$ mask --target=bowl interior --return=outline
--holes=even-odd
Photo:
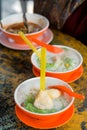
[[[60,47],[65,50],[64,51],[62,54],[56,54],[56,55],[52,53],[48,52],[47,53],[47,65],[48,65],[46,69],[46,72],[53,73],[65,73],[73,71],[77,69],[82,65],[83,59],[80,53],[76,50],[72,48],[66,46],[56,45],[54,45]],[[34,67],[35,67],[40,70],[40,63],[39,59],[35,53],[33,53],[31,57],[31,61]],[[41,49],[38,49],[39,53]],[[67,65],[69,64],[70,64],[68,68]],[[51,59],[53,60],[48,60]],[[49,61],[49,65],[48,63]]]
[[[47,18],[39,14],[34,14],[36,13],[32,14],[26,13],[26,17],[28,22],[36,24],[40,26],[41,26],[42,29],[39,31],[37,32],[40,32],[47,28],[48,28],[49,24],[49,22]],[[21,13],[17,13],[19,14],[14,14],[10,15],[5,18],[2,19],[1,22],[3,26],[3,29],[1,26],[2,31],[4,31],[8,33],[11,33],[7,31],[5,31],[5,29],[6,27],[13,24],[18,23],[22,23],[23,21],[23,14]],[[13,32],[12,34],[14,35]]]
[[[19,107],[20,108],[25,111],[29,113],[32,113],[36,115],[51,115],[55,113],[43,114],[33,112],[31,112],[27,110],[23,107],[22,106],[21,104],[24,102],[31,92],[34,94],[35,94],[35,91],[40,89],[40,77],[36,77],[36,78],[29,79],[20,84],[16,89],[14,94],[14,98],[16,103]],[[73,91],[69,84],[68,84],[65,82],[59,79],[48,77],[46,77],[46,89],[48,86],[59,85],[63,85],[71,89],[71,91]],[[57,112],[54,112],[56,113],[54,114],[59,113],[66,110],[67,109],[73,104],[74,98],[69,96],[70,95],[66,94],[67,99],[69,99],[69,102],[67,106],[63,109]]]

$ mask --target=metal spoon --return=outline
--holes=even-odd
[[[1,21],[0,20],[0,25],[2,29],[3,27],[3,25]]]
[[[25,0],[20,0],[22,10],[23,14],[23,22],[26,28],[28,34],[29,31],[28,28],[28,24],[26,16],[27,8],[27,1]]]

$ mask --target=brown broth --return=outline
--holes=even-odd
[[[16,33],[17,35],[19,31],[22,31],[23,33],[27,33],[27,30],[24,24],[25,23],[17,23],[4,27],[5,30],[11,33]],[[42,28],[38,25],[34,23],[28,23],[28,32],[31,33],[37,32],[41,30]]]

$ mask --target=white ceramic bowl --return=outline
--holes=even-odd
[[[18,107],[23,111],[23,113],[27,114],[29,116],[34,117],[32,118],[44,119],[57,118],[61,116],[61,115],[65,116],[63,115],[67,112],[65,111],[69,111],[69,108],[73,105],[74,101],[74,98],[70,96],[67,94],[67,98],[69,99],[69,102],[67,106],[61,110],[60,110],[57,112],[52,113],[44,114],[37,113],[26,110],[21,104],[26,100],[26,98],[31,92],[32,91],[36,89],[40,89],[40,77],[34,77],[36,78],[32,78],[25,81],[18,85],[18,86],[15,91],[14,96],[15,102]],[[62,85],[67,87],[72,91],[73,91],[70,85],[63,81],[59,79],[50,77],[46,77],[46,88],[48,88],[48,86],[58,85]]]
[[[73,61],[76,62],[74,66],[70,69],[67,69],[63,71],[61,71],[62,69],[61,70],[57,70],[58,69],[60,69],[62,65],[59,65],[58,68],[56,63],[56,65],[54,69],[55,69],[55,70],[49,70],[51,69],[47,70],[46,68],[46,76],[49,76],[61,79],[67,82],[68,81],[70,81],[68,79],[76,74],[77,74],[81,67],[83,62],[83,57],[82,56],[77,50],[67,46],[59,45],[53,45],[59,47],[65,50],[64,51],[61,55],[61,53],[56,55],[56,57],[60,56],[58,57],[62,56],[62,60],[65,55],[67,56],[65,57],[68,57],[75,60]],[[35,75],[39,76],[40,74],[40,67],[39,62],[38,62],[36,53],[33,53],[31,57],[31,62],[33,66],[35,73],[38,73]],[[55,57],[55,54],[48,52],[47,53],[47,58],[50,57]],[[37,50],[40,51],[40,49]],[[57,68],[56,70],[55,68],[57,67]]]

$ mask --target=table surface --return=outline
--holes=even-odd
[[[34,75],[32,71],[32,65],[30,59],[32,52],[31,50],[22,51],[20,50],[14,50],[7,48],[0,44],[0,130],[35,130],[37,129],[27,126],[18,119],[15,113],[14,90],[15,92],[16,87],[23,81],[30,78],[34,77]],[[55,30],[53,30],[54,36],[54,37],[51,43],[52,44],[66,45],[75,49],[76,49],[82,54],[83,58],[83,68],[84,70],[82,76],[77,80],[70,84],[74,90],[74,91],[82,94],[86,97],[84,101],[78,100],[80,99],[75,99],[74,105],[75,107],[73,116],[69,122],[62,126],[54,129],[59,130],[87,130],[87,46],[86,46],[72,37]]]

